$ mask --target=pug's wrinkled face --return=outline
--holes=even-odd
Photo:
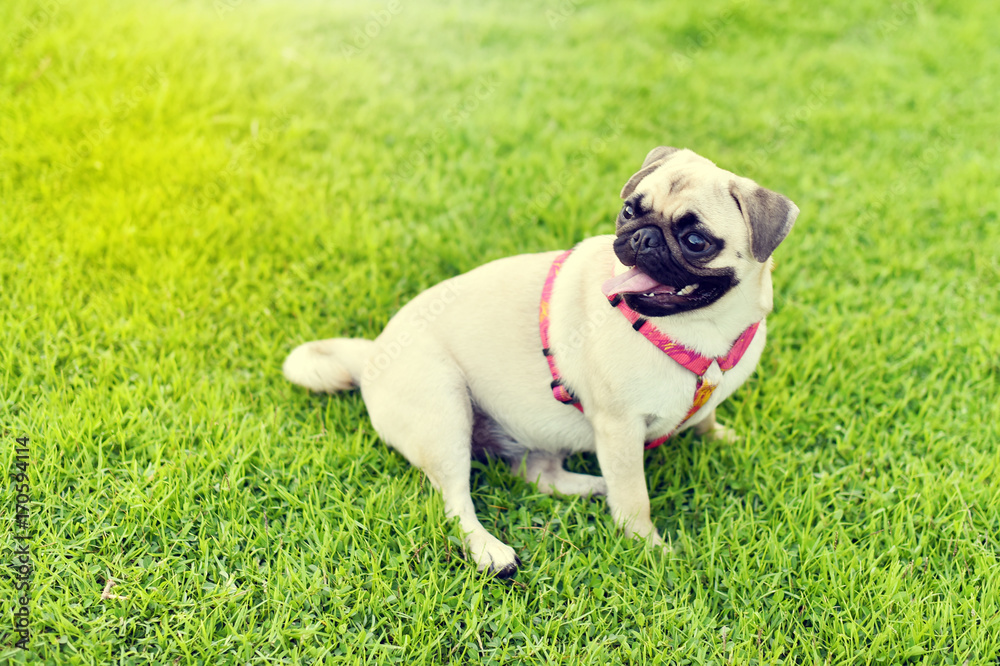
[[[784,196],[760,187],[748,179],[736,176],[691,151],[660,147],[650,152],[642,167],[622,189],[623,206],[618,217],[614,251],[621,263],[633,269],[616,279],[616,292],[623,296],[627,305],[640,314],[649,317],[666,316],[709,306],[734,288],[754,271],[759,272],[773,251],[790,230],[798,213],[797,207]]]

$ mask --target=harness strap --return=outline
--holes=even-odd
[[[725,356],[716,358],[706,357],[674,341],[664,334],[645,318],[628,306],[621,294],[612,294],[607,297],[611,305],[621,312],[632,325],[635,330],[679,364],[700,377],[705,374],[713,361],[718,362],[720,369],[726,371],[734,367],[742,357],[752,341],[759,326],[759,322],[748,327],[738,338]]]
[[[549,304],[556,277],[563,264],[573,250],[567,250],[561,254],[553,261],[543,288],[539,311],[539,320],[540,334],[544,355],[547,361],[553,379],[551,384],[551,388],[554,396],[558,401],[575,406],[582,414],[583,408],[578,399],[562,384],[562,380],[557,368],[554,357],[549,346]]]
[[[713,358],[704,356],[674,341],[626,304],[621,294],[612,294],[608,296],[610,304],[625,316],[634,329],[676,362],[697,376],[696,387],[691,406],[678,429],[706,404],[722,379],[722,372],[730,370],[738,364],[753,340],[761,322],[755,323],[742,332],[725,356]],[[553,261],[543,287],[539,310],[539,327],[543,353],[546,359],[553,379],[551,385],[554,397],[561,402],[573,405],[583,414],[583,406],[562,381],[549,343],[550,301],[556,277],[572,250],[566,250]],[[660,446],[675,433],[676,429],[666,435],[646,444],[646,450]]]

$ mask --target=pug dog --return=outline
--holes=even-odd
[[[520,255],[497,260],[429,288],[400,309],[375,340],[336,338],[305,343],[292,351],[282,368],[289,381],[319,393],[360,388],[372,423],[380,437],[423,471],[443,496],[447,516],[459,519],[468,555],[478,568],[505,579],[515,574],[520,561],[514,550],[489,533],[477,518],[469,487],[472,457],[487,455],[507,460],[512,471],[545,492],[569,495],[605,495],[614,521],[626,534],[664,544],[652,521],[644,468],[644,450],[690,427],[699,435],[732,437],[715,419],[715,408],[751,376],[765,345],[765,318],[772,308],[772,253],[790,231],[799,211],[788,198],[725,170],[689,150],[657,146],[624,185],[615,234],[586,239],[570,251]],[[583,451],[595,452],[603,476],[574,473],[563,468],[565,457]]]

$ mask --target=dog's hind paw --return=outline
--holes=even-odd
[[[562,467],[563,458],[532,452],[523,460],[512,465],[512,471],[530,483],[535,484],[540,491],[549,494],[557,493],[563,495],[588,497],[598,495],[607,495],[607,484],[603,477],[571,472]]]
[[[740,440],[740,436],[732,429],[719,423],[715,423],[711,430],[710,430],[702,436],[710,441],[717,441],[728,444],[737,444]]]

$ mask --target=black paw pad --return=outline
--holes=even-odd
[[[508,579],[512,578],[516,575],[518,568],[518,564],[520,564],[519,558],[516,563],[509,564],[498,569],[492,567],[491,569],[497,579]]]

